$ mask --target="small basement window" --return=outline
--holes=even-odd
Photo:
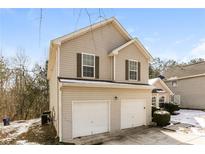
[[[83,52],[82,57],[82,73],[83,77],[89,77],[93,78],[95,75],[95,55],[89,54],[84,54]]]
[[[136,71],[138,70],[137,61],[133,60],[129,60],[129,79],[132,80],[138,80],[137,77],[138,72]]]

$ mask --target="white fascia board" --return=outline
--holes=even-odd
[[[205,76],[205,73],[201,74],[193,75],[189,76],[179,77],[170,78],[166,80],[165,79],[165,83],[167,81],[173,81],[185,79],[198,77]]]
[[[114,88],[135,89],[144,89],[151,90],[155,88],[153,86],[145,85],[135,85],[129,84],[113,83],[101,82],[85,81],[79,81],[67,80],[61,79],[60,83],[61,81],[62,83],[62,87],[70,86],[81,87],[90,87],[107,88]]]

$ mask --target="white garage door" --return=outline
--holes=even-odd
[[[109,130],[109,101],[103,100],[95,100],[97,101],[91,100],[93,101],[73,101],[73,105],[72,110],[73,112],[72,116],[73,132],[73,138],[83,136],[95,134],[99,133],[108,132]]]
[[[121,103],[121,129],[129,128],[134,127],[145,125],[146,118],[145,105],[145,100],[130,99],[128,100],[122,100]]]

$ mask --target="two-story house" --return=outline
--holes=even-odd
[[[204,110],[205,108],[205,93],[204,95],[205,87],[205,61],[204,61],[196,63],[185,65],[180,65],[173,67],[169,67],[169,68],[165,70],[163,75],[165,78],[164,82],[165,82],[170,89],[174,92],[176,97],[176,101],[178,100],[180,103],[180,107],[182,108],[195,109],[199,109]]]
[[[57,38],[51,41],[50,46],[48,69],[48,76],[50,88],[50,109],[54,118],[54,122],[60,141],[66,142],[72,140],[73,138],[106,132],[114,132],[122,129],[140,126],[149,124],[151,120],[151,109],[152,87],[148,83],[148,75],[149,61],[153,58],[137,39],[133,39],[115,18],[110,18],[74,32],[70,34]]]

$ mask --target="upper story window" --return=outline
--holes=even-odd
[[[177,87],[177,81],[172,81],[172,85],[173,87]]]
[[[137,76],[138,72],[138,68],[137,61],[133,60],[129,60],[129,79],[132,80],[138,80],[138,74]]]
[[[91,77],[91,78],[95,77],[95,55],[91,54],[84,54],[83,52],[82,57],[82,73],[83,77]]]
[[[76,69],[77,77],[80,78],[92,78],[99,79],[100,72],[99,68],[100,64],[100,60],[99,56],[93,55],[95,54],[85,53],[77,53],[77,57],[76,55],[77,60],[76,65],[77,63],[77,71]]]
[[[141,70],[140,72],[141,68],[141,63],[135,60],[125,60],[125,80],[129,80],[140,81],[141,79]]]

